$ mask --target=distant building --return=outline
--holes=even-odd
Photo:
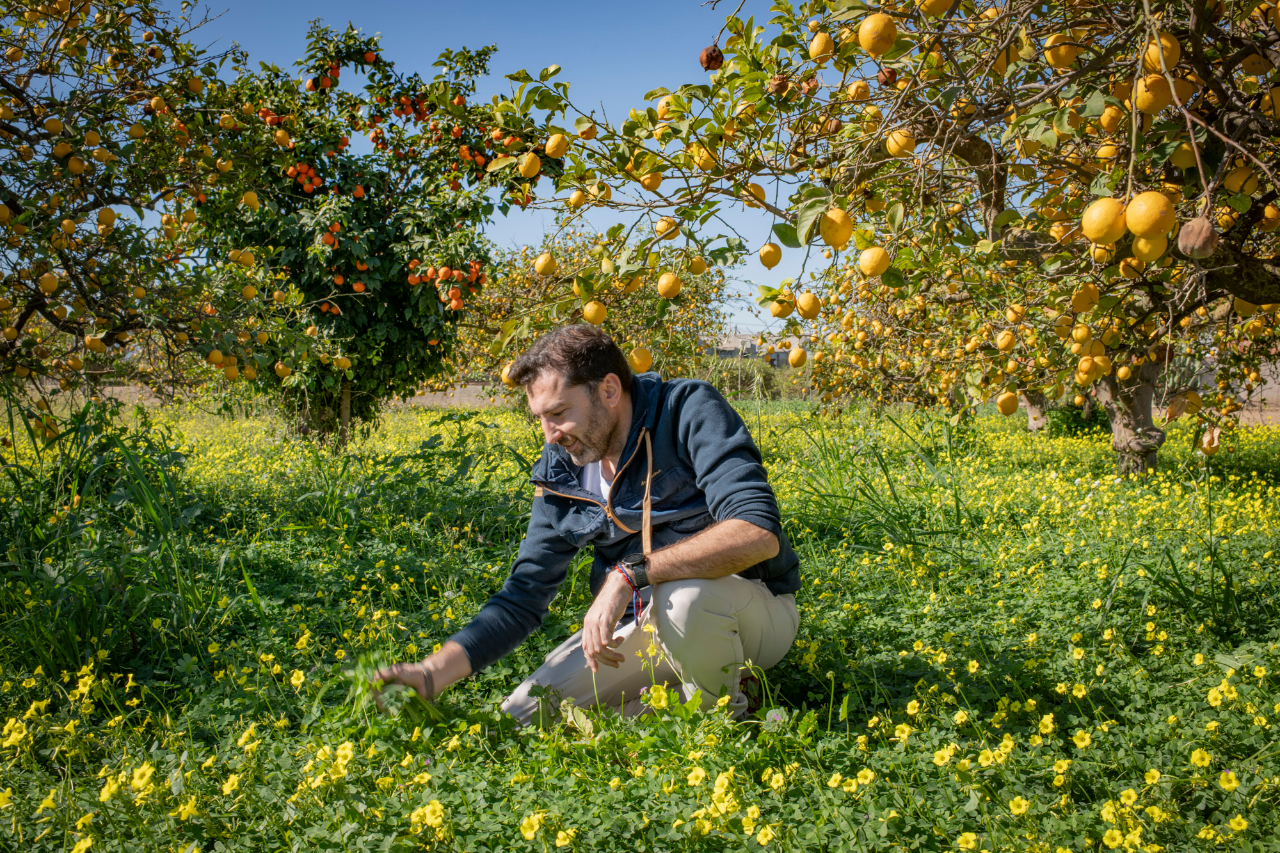
[[[764,348],[757,345],[757,335],[732,333],[726,335],[715,343],[714,350],[717,358],[756,358],[765,357],[772,367],[782,369],[789,369],[788,358],[789,350],[779,349],[772,353],[766,353]],[[799,345],[799,338],[787,338],[793,347]]]

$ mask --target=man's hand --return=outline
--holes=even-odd
[[[436,693],[433,675],[427,667],[425,661],[397,663],[379,670],[374,674],[372,686],[376,703],[380,711],[386,711],[382,698],[382,690],[392,685],[401,685],[413,689],[424,702],[434,701]],[[379,681],[383,687],[378,686]]]
[[[616,571],[610,570],[602,587],[585,616],[582,633],[582,648],[587,662],[593,673],[598,672],[599,662],[615,668],[624,660],[623,656],[613,650],[622,640],[614,638],[614,630],[632,596],[631,586]]]
[[[371,684],[379,710],[384,710],[379,683],[384,687],[397,684],[412,688],[425,701],[431,702],[447,687],[471,674],[470,662],[464,649],[457,642],[447,641],[439,651],[418,662],[402,662],[384,668],[375,673]]]

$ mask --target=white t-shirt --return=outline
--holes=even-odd
[[[583,468],[580,485],[586,490],[604,499],[608,498],[613,483],[604,479],[602,472],[602,463],[598,461],[586,464]]]

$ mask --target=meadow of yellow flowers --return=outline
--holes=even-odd
[[[928,413],[862,411],[817,417],[798,404],[746,404],[740,409],[762,448],[804,571],[800,635],[789,657],[750,685],[759,709],[746,723],[696,709],[660,687],[647,693],[652,712],[631,720],[564,707],[547,726],[518,729],[496,710],[503,696],[577,626],[588,602],[585,557],[576,564],[543,629],[515,654],[426,707],[414,702],[377,713],[361,683],[378,662],[424,655],[467,620],[503,581],[528,515],[527,468],[542,444],[538,429],[513,411],[398,410],[345,455],[296,440],[269,416],[228,419],[179,408],[117,418],[86,411],[50,446],[15,434],[0,492],[3,587],[0,591],[0,849],[44,851],[581,850],[1171,851],[1276,849],[1280,771],[1276,549],[1280,546],[1280,432],[1242,428],[1212,460],[1191,452],[1190,435],[1173,430],[1156,476],[1115,478],[1106,434],[1030,435],[994,414],[954,429]]]

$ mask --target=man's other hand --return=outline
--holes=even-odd
[[[582,641],[582,647],[587,663],[593,673],[597,672],[600,662],[615,668],[624,660],[622,655],[613,650],[622,640],[614,637],[614,630],[632,596],[631,586],[615,571],[611,571],[584,618]]]

